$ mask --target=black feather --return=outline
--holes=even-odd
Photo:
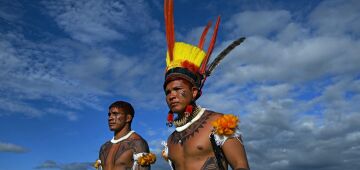
[[[242,43],[245,39],[245,37],[242,37],[238,39],[233,42],[219,54],[209,66],[207,70],[206,71],[206,76],[210,76],[212,72],[221,61],[221,60],[225,58],[226,55],[236,47]]]

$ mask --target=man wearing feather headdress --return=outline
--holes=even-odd
[[[216,58],[212,64],[207,64],[215,43],[218,28],[220,21],[220,17],[218,17],[210,44],[207,52],[203,51],[203,46],[207,32],[211,24],[209,23],[205,28],[199,42],[198,46],[194,46],[183,42],[175,42],[173,14],[173,0],[165,0],[164,10],[166,29],[166,34],[168,49],[166,59],[166,65],[167,63],[164,86],[166,97],[166,101],[170,110],[168,114],[167,125],[170,126],[175,125],[176,129],[163,144],[165,147],[163,151],[163,156],[169,163],[172,168],[178,170],[198,170],[219,169],[226,170],[229,164],[234,170],[248,170],[249,166],[238,126],[239,119],[235,116],[230,114],[226,115],[205,109],[196,104],[196,100],[201,96],[201,91],[206,79],[224,56],[243,41],[246,38],[241,38],[235,41],[228,47]],[[178,115],[174,121],[174,113]]]
[[[156,159],[155,155],[153,153],[149,153],[149,148],[147,142],[138,134],[131,129],[131,123],[133,119],[134,115],[134,110],[131,104],[127,102],[123,101],[116,101],[109,106],[108,118],[108,122],[110,130],[114,132],[114,137],[102,145],[99,154],[99,159],[95,162],[94,167],[99,170],[126,170],[130,169],[135,170],[150,170],[150,164],[154,163]]]

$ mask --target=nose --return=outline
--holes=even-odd
[[[169,101],[171,101],[175,99],[176,98],[176,94],[173,90],[168,96],[169,97]]]
[[[113,119],[113,116],[111,115],[109,115],[108,118],[109,121]]]

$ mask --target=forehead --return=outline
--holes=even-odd
[[[178,80],[174,80],[170,82],[166,85],[166,89],[170,89],[176,87],[185,87],[189,88],[191,87],[190,83],[186,81],[181,79],[176,79]]]
[[[111,107],[109,110],[110,113],[118,112],[119,113],[126,113],[124,109],[122,108],[115,107]]]

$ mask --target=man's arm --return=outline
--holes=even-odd
[[[135,153],[133,154],[142,153],[149,153],[149,147],[146,141],[142,139],[137,139],[139,140],[135,140],[134,145],[134,151]],[[138,164],[137,164],[135,168],[135,170],[151,170],[150,165],[148,166],[142,166]]]
[[[249,167],[245,150],[243,145],[241,141],[241,137],[237,137],[239,138],[231,138],[226,141],[222,147],[223,152],[231,167],[235,170],[248,170],[249,168]]]
[[[98,159],[102,162],[100,164],[103,168],[105,163],[105,158],[108,153],[107,154],[108,150],[109,146],[110,146],[110,142],[107,142],[105,143],[101,146],[99,151],[99,155]]]

